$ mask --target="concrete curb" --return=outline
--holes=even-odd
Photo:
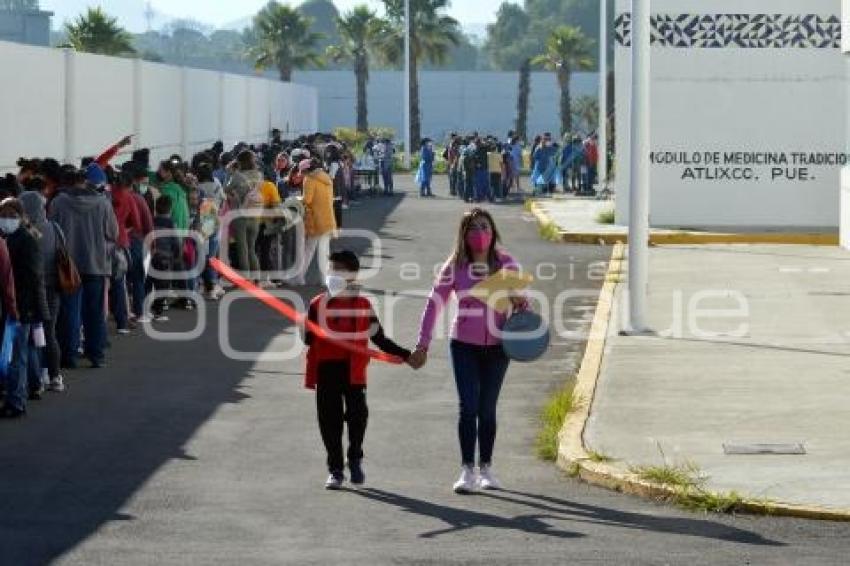
[[[620,470],[610,463],[593,461],[584,442],[584,432],[592,407],[604,354],[604,350],[615,299],[615,292],[624,264],[625,246],[618,242],[614,247],[589,334],[585,352],[577,376],[573,393],[576,400],[576,409],[567,416],[560,432],[557,463],[559,467],[590,484],[620,492],[658,501],[673,501],[677,495],[677,490],[672,487],[643,480],[634,474]],[[744,499],[735,510],[753,514],[790,517],[819,520],[850,521],[850,509],[836,509],[760,500]]]
[[[831,246],[839,246],[839,235],[830,233],[793,233],[773,232],[737,233],[679,231],[652,231],[650,235],[650,245],[744,244],[773,244]],[[600,232],[571,232],[558,227],[538,202],[531,198],[529,206],[530,211],[535,217],[540,227],[555,226],[557,227],[557,237],[549,237],[550,240],[564,243],[613,245],[619,243],[627,243],[628,238],[627,234]]]

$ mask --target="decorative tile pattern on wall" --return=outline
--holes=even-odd
[[[651,42],[653,46],[677,48],[819,48],[824,49],[841,48],[841,22],[839,16],[771,14],[653,14],[651,18]],[[632,13],[625,12],[618,15],[615,20],[615,39],[618,45],[627,47],[631,45]]]

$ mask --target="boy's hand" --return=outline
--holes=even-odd
[[[427,360],[427,350],[419,348],[414,351],[408,359],[407,362],[413,369],[417,370],[421,368],[426,364]]]

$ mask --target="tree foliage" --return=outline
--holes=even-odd
[[[66,24],[65,31],[68,43],[64,46],[75,48],[77,51],[116,56],[134,54],[135,50],[132,45],[132,36],[117,23],[117,19],[106,14],[100,7],[90,8],[71,23]]]
[[[311,30],[312,20],[295,9],[272,0],[254,17],[253,33],[256,43],[249,48],[249,54],[257,69],[276,68],[279,72],[282,81],[290,82],[293,70],[313,66],[321,66],[323,61],[318,51],[318,42],[322,39],[321,35]]]

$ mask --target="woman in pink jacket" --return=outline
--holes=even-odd
[[[460,477],[453,487],[455,493],[470,493],[477,488],[497,490],[500,486],[493,473],[492,458],[496,434],[496,408],[501,388],[509,363],[501,344],[501,331],[509,314],[496,311],[469,293],[476,284],[502,269],[519,270],[518,263],[499,246],[500,236],[491,215],[482,208],[474,208],[465,214],[461,222],[455,247],[434,285],[422,318],[418,345],[410,360],[412,367],[424,365],[438,315],[453,293],[460,304],[452,327],[450,353],[460,404],[458,431],[462,460],[462,469]],[[528,306],[525,297],[511,297],[514,309],[524,309]],[[479,474],[475,470],[476,443],[479,451]]]

